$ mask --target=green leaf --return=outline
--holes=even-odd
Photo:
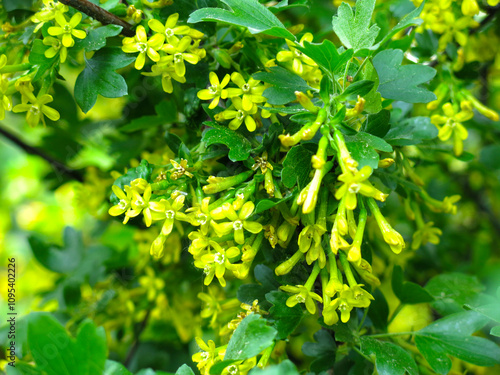
[[[64,230],[63,237],[64,247],[60,248],[46,243],[34,235],[30,236],[28,240],[35,257],[43,266],[52,271],[60,273],[67,273],[73,271],[79,266],[83,252],[82,234],[71,227],[65,227]]]
[[[395,294],[403,304],[415,304],[422,303],[431,302],[435,299],[429,294],[429,292],[419,285],[415,283],[411,282],[405,282],[403,279],[403,271],[401,267],[396,264],[393,269],[392,276],[392,288]]]
[[[360,169],[367,165],[374,169],[378,168],[379,155],[372,146],[369,145],[366,141],[354,139],[354,140],[350,142],[346,140],[347,146],[352,156],[358,163],[358,168]]]
[[[406,15],[399,21],[397,25],[393,27],[391,31],[384,37],[380,44],[384,43],[390,39],[396,34],[400,31],[405,29],[413,25],[417,26],[421,24],[424,20],[417,18],[421,13],[426,2],[422,2],[420,6],[412,11]]]
[[[128,94],[127,85],[124,78],[114,70],[127,66],[135,60],[135,56],[129,56],[123,52],[118,48],[103,48],[96,52],[90,60],[86,60],[86,64],[85,68],[78,77],[75,84],[75,99],[82,110],[85,114],[93,107],[97,99],[98,94],[107,98],[118,98]]]
[[[39,79],[49,70],[53,68],[59,59],[59,54],[49,59],[44,54],[46,50],[51,47],[44,45],[41,39],[37,39],[33,41],[32,48],[28,57],[29,63],[33,64],[38,66],[37,72],[33,78],[33,81],[37,81]]]
[[[385,152],[393,152],[392,146],[383,139],[371,134],[361,131],[359,131],[356,135],[352,136],[345,136],[346,140],[363,142],[367,144],[377,150]]]
[[[295,37],[289,32],[275,15],[263,5],[256,0],[248,0],[244,1],[234,0],[220,0],[232,10],[226,10],[218,8],[205,8],[194,11],[188,18],[188,23],[196,23],[204,21],[222,22],[234,25],[242,26],[248,28],[249,32],[253,34],[262,33],[272,36],[286,38],[295,41]]]
[[[470,336],[481,328],[486,324],[487,320],[484,316],[472,311],[468,311],[451,315],[437,321],[415,333],[415,342],[418,349],[427,360],[433,369],[440,374],[447,374],[451,368],[451,361],[448,357],[448,354],[467,362],[480,366],[491,366],[500,363],[500,348],[494,343],[484,338],[476,336]]]
[[[383,293],[377,287],[372,293],[374,299],[371,303],[368,311],[368,315],[374,327],[384,331],[386,330],[388,323],[389,313],[389,309],[387,301]]]
[[[362,97],[367,94],[373,89],[374,85],[373,81],[366,80],[362,80],[353,83],[347,87],[345,91],[340,95],[338,96],[337,100],[341,101],[344,100],[355,100],[358,95]]]
[[[296,145],[289,150],[283,162],[283,168],[281,174],[282,181],[285,187],[290,188],[298,184],[299,188],[305,187],[309,180],[309,174],[312,168],[311,163],[311,158],[313,153],[301,145]]]
[[[436,138],[438,134],[438,129],[430,121],[430,117],[418,116],[403,120],[391,125],[391,129],[387,133],[384,138],[388,143],[394,146],[402,146],[413,145],[422,143],[422,141]]]
[[[470,305],[466,305],[466,307],[485,316],[490,319],[498,323],[500,323],[500,302],[495,302],[497,303],[493,303],[479,306],[475,307]]]
[[[188,365],[184,364],[176,371],[175,375],[194,375],[194,373],[193,371]]]
[[[354,49],[355,52],[372,47],[379,32],[380,28],[376,25],[370,26],[371,19],[375,4],[375,0],[361,0],[356,2],[355,13],[349,4],[343,2],[338,9],[337,16],[333,17],[332,23],[334,31],[345,47]]]
[[[285,293],[278,291],[272,291],[274,292],[267,293],[265,297],[273,306],[269,311],[269,320],[273,321],[277,332],[277,339],[284,340],[291,334],[292,334],[299,324],[304,314],[303,313],[301,307],[297,305],[291,308],[286,305],[286,301],[289,296]]]
[[[91,320],[86,320],[80,325],[76,340],[78,356],[81,360],[79,371],[84,374],[101,374],[104,370],[107,354],[106,334],[103,327],[97,328]]]
[[[277,365],[273,365],[266,367],[263,369],[256,367],[250,371],[249,375],[299,375],[298,371],[294,364],[288,359],[283,361]]]
[[[171,101],[163,101],[155,106],[155,110],[158,115],[150,116],[145,116],[139,117],[134,119],[129,123],[120,128],[121,131],[128,132],[132,132],[140,130],[149,129],[162,125],[172,123],[177,120],[177,113],[178,113],[175,102]]]
[[[261,318],[259,314],[250,314],[241,321],[231,337],[226,350],[224,360],[243,360],[255,356],[265,349],[272,345],[277,334],[277,331],[273,328],[266,325],[266,320]]]
[[[374,67],[371,61],[367,61],[361,72],[361,78],[364,80],[374,81],[374,85],[371,91],[364,96],[365,102],[366,100],[363,110],[370,114],[374,114],[379,113],[382,109],[382,99],[381,95],[378,91],[379,82],[379,78],[377,72]]]
[[[433,296],[435,300],[432,304],[433,308],[437,310],[440,314],[445,315],[455,312],[463,311],[462,306],[465,304],[475,304],[484,288],[476,277],[460,273],[439,274],[433,278],[426,284],[425,289]]]
[[[324,72],[331,77],[336,73],[345,68],[345,66],[353,56],[353,50],[350,49],[345,51],[341,54],[339,54],[334,44],[330,40],[325,40],[320,44],[316,44],[305,41],[303,46],[297,45],[294,47],[306,55],[313,59]]]
[[[302,352],[307,356],[315,358],[311,364],[310,368],[312,372],[318,373],[333,368],[333,364],[335,363],[336,349],[336,344],[331,334],[328,330],[320,329],[314,335],[315,342],[305,342],[302,347]]]
[[[290,194],[290,195],[280,199],[277,198],[263,199],[257,202],[255,209],[254,214],[257,214],[268,210],[283,202],[285,202],[289,200],[294,196]]]
[[[212,127],[202,134],[202,141],[206,143],[208,147],[213,144],[224,144],[229,148],[229,152],[228,156],[231,161],[242,161],[248,159],[252,149],[252,145],[244,136],[237,132],[226,127],[225,127],[212,122],[206,124]]]
[[[6,366],[6,375],[47,375],[47,373],[40,370],[29,364],[24,362],[16,361],[15,363],[15,367],[13,367],[9,365]]]
[[[427,89],[418,85],[428,82],[435,76],[436,70],[428,66],[415,64],[407,65],[401,65],[404,56],[403,51],[396,49],[388,49],[377,54],[373,59],[373,64],[379,76],[379,84],[378,91],[384,98],[402,101],[409,103],[426,103],[436,99],[436,95]]]
[[[107,360],[105,364],[105,368],[103,374],[104,375],[133,375],[132,373],[128,371],[124,365],[118,362],[110,360]]]
[[[277,66],[269,68],[270,72],[262,72],[254,74],[252,78],[274,85],[273,87],[269,87],[263,92],[263,96],[267,98],[269,104],[276,105],[283,105],[295,100],[296,100],[295,91],[305,92],[311,88],[302,78],[286,69]]]
[[[106,38],[107,38],[119,35],[123,27],[112,24],[108,25],[104,26],[93,29],[91,29],[86,38],[78,42],[78,47],[83,48],[87,51],[97,51],[106,46]]]
[[[490,334],[497,337],[500,337],[500,325],[497,325],[499,326],[492,327],[490,331]]]
[[[386,110],[382,110],[379,112],[368,116],[367,121],[365,125],[362,129],[366,132],[379,137],[384,137],[390,129],[391,127],[389,123],[390,121],[390,111]]]
[[[28,325],[28,342],[31,353],[37,365],[38,369],[45,371],[52,375],[72,375],[81,374],[81,372],[77,371],[79,363],[75,355],[75,345],[72,339],[68,335],[66,331],[58,321],[47,313],[35,313],[30,317]]]
[[[362,353],[368,356],[374,356],[376,369],[379,375],[404,375],[407,373],[410,375],[418,375],[418,369],[414,360],[406,350],[395,344],[381,341],[368,337],[361,337],[361,349]]]

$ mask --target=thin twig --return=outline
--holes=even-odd
[[[12,142],[27,153],[38,156],[49,162],[54,169],[59,174],[68,174],[72,178],[78,181],[82,182],[83,178],[81,174],[77,171],[72,169],[61,162],[48,155],[41,150],[27,144],[16,136],[4,128],[0,126],[0,134]]]
[[[94,4],[87,0],[60,0],[60,2],[64,4],[72,7],[84,13],[100,22],[104,25],[110,24],[114,24],[122,27],[122,34],[126,36],[131,37],[135,35],[135,31],[133,30],[131,25],[115,15],[100,7]]]
[[[139,339],[141,334],[146,327],[148,321],[150,316],[151,310],[146,310],[146,314],[141,323],[139,327],[135,332],[134,337],[135,335],[134,341],[130,349],[124,362],[124,364],[127,368],[129,366],[132,359],[138,348],[139,344]]]

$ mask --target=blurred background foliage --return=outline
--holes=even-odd
[[[165,96],[158,85],[129,67],[125,68],[127,83],[132,89],[126,98],[112,99],[99,98],[94,108],[85,116],[74,102],[72,91],[77,75],[83,68],[83,55],[71,56],[61,72],[66,82],[56,84],[53,107],[62,114],[56,125],[48,119],[46,127],[29,128],[23,117],[8,112],[0,126],[67,166],[68,170],[57,168],[39,156],[30,155],[0,134],[0,301],[0,316],[6,316],[6,266],[8,257],[16,257],[17,273],[16,307],[20,317],[32,311],[50,311],[72,331],[87,317],[105,328],[109,350],[109,358],[126,363],[132,372],[148,367],[173,372],[183,363],[191,363],[191,354],[198,352],[193,336],[212,337],[201,309],[208,309],[197,296],[205,292],[205,299],[222,300],[234,307],[227,310],[229,319],[240,304],[224,296],[236,295],[236,285],[229,283],[225,291],[215,286],[208,291],[186,252],[187,243],[177,235],[169,236],[166,256],[157,262],[149,255],[149,245],[156,235],[137,221],[134,226],[126,226],[108,215],[110,187],[115,178],[144,159],[156,164],[166,164],[172,155],[155,128],[128,132],[120,128],[144,116],[150,121],[157,121],[154,109]],[[406,279],[425,286],[436,275],[459,272],[471,276],[470,280],[461,278],[450,284],[451,294],[458,289],[463,303],[470,303],[484,293],[493,296],[500,284],[500,124],[478,115],[467,122],[469,137],[465,142],[466,155],[458,159],[445,152],[436,162],[423,160],[416,166],[421,179],[430,182],[428,190],[437,199],[456,194],[462,196],[456,215],[426,214],[443,232],[439,245],[427,244],[414,251],[407,249],[399,257],[388,251],[379,251],[373,262],[374,272],[382,281],[381,289],[392,313],[399,304],[391,288],[392,265],[404,266]],[[480,82],[479,98],[496,111],[500,111],[500,17],[494,17],[485,31],[471,35],[472,43],[480,44],[483,55],[466,64],[461,73]],[[159,121],[162,130],[184,135],[199,121],[195,112],[200,105],[195,88],[188,88],[190,83],[206,79],[208,64],[201,64],[190,70],[186,90],[175,90],[171,100],[183,117]],[[334,37],[331,31],[331,17],[336,8],[331,1],[310,1],[308,12],[303,8],[288,9],[281,18],[287,26],[301,24],[319,40]],[[406,305],[389,326],[389,332],[406,331],[424,327],[435,318],[428,305]],[[312,361],[301,352],[302,343],[313,340],[312,335],[319,327],[313,317],[304,319],[287,351],[294,362],[306,368]],[[411,240],[413,229],[398,198],[392,194],[384,211],[407,241]],[[398,18],[414,6],[409,0],[379,1],[375,21],[383,28],[391,17]],[[68,257],[63,267],[53,264],[42,255],[53,245],[60,246]],[[22,17],[31,7],[31,1],[3,0],[3,8],[15,7],[14,17]],[[500,369],[475,369],[457,361],[454,368],[460,374],[467,368],[478,373],[497,374]],[[179,0],[173,5],[183,14],[190,13],[185,1]],[[410,109],[416,114],[429,115],[425,105],[416,105]],[[437,143],[430,147],[443,147]]]

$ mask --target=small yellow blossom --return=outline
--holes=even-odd
[[[231,81],[236,84],[239,88],[229,88],[222,92],[222,99],[230,98],[234,101],[235,97],[242,96],[241,106],[243,111],[249,112],[255,107],[255,103],[262,103],[266,101],[266,98],[262,96],[263,91],[265,90],[265,86],[260,83],[260,81],[250,78],[247,83],[239,72],[234,72],[231,76]]]
[[[158,62],[160,59],[160,54],[157,52],[162,48],[165,37],[163,34],[155,34],[148,40],[145,28],[141,25],[139,25],[136,30],[136,35],[132,38],[124,38],[123,43],[122,50],[127,53],[133,53],[140,52],[135,62],[135,69],[140,70],[144,67],[146,60],[146,54],[153,62]]]
[[[247,129],[251,132],[256,131],[256,123],[253,117],[253,115],[257,113],[258,108],[255,104],[248,112],[243,108],[242,99],[239,97],[234,97],[232,100],[233,105],[228,109],[216,115],[215,119],[218,121],[231,120],[228,126],[230,130],[237,130],[241,125],[244,122]]]
[[[169,55],[162,58],[162,62],[173,62],[175,73],[179,76],[184,76],[186,71],[185,62],[186,61],[191,64],[196,65],[200,60],[200,56],[194,53],[189,52],[189,48],[191,47],[192,38],[188,36],[184,36],[183,38],[179,40],[177,38],[169,40],[169,44],[166,44],[162,47],[162,51],[166,52]],[[160,33],[155,35],[161,35]]]
[[[50,120],[55,121],[59,120],[60,116],[59,112],[52,108],[45,105],[53,101],[53,96],[46,94],[36,97],[31,93],[28,94],[30,95],[26,95],[30,103],[24,103],[16,105],[13,109],[13,112],[18,113],[23,112],[27,112],[26,120],[28,124],[32,127],[37,126],[41,121],[45,126],[45,121],[44,116],[48,117]]]
[[[286,40],[286,42],[289,48],[289,51],[280,51],[277,55],[277,60],[280,62],[285,62],[292,61],[292,68],[295,73],[299,75],[302,75],[304,71],[304,64],[311,66],[316,66],[316,64],[311,58],[307,56],[297,49],[295,48],[296,44],[292,41]],[[300,39],[299,43],[302,47],[305,41],[309,42],[313,42],[313,36],[311,33],[307,33]]]
[[[226,74],[221,83],[215,72],[210,72],[209,76],[209,80],[211,85],[208,89],[204,89],[200,90],[197,94],[198,98],[202,100],[212,100],[209,106],[209,110],[215,108],[219,103],[220,99],[225,87],[226,87],[230,80],[230,75]]]
[[[294,294],[288,298],[285,304],[289,307],[293,307],[299,303],[304,303],[307,309],[310,314],[316,314],[316,303],[313,301],[315,300],[321,303],[323,302],[322,298],[317,294],[309,290],[304,286],[300,285],[294,286],[286,285],[288,286],[282,286],[279,288],[288,293]]]
[[[249,221],[247,220],[253,213],[255,206],[253,202],[246,202],[242,207],[238,214],[236,212],[231,204],[227,203],[223,204],[224,213],[229,222],[216,223],[214,220],[211,223],[216,233],[220,237],[234,231],[234,241],[239,244],[244,244],[245,240],[244,233],[244,229],[254,234],[259,233],[263,228],[262,224],[254,221]]]
[[[179,16],[178,12],[170,15],[164,25],[159,21],[155,19],[148,20],[149,27],[154,31],[161,34],[164,34],[166,39],[169,43],[175,36],[183,35],[187,35],[190,30],[190,26],[177,26],[177,23]]]
[[[442,108],[445,116],[435,115],[431,116],[431,122],[438,127],[439,131],[438,136],[440,140],[444,141],[448,140],[453,135],[453,147],[455,155],[458,156],[462,154],[463,150],[463,142],[468,136],[468,131],[462,124],[462,122],[469,120],[473,117],[473,112],[467,109],[463,109],[459,112],[454,109],[452,103],[446,103]]]
[[[53,36],[62,36],[62,42],[63,46],[68,48],[73,46],[75,42],[73,36],[79,39],[84,39],[86,36],[86,31],[75,29],[79,25],[82,18],[82,14],[78,12],[73,15],[69,21],[66,18],[63,13],[56,13],[55,20],[59,26],[48,27],[48,33]]]

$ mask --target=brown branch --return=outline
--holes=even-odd
[[[126,36],[131,37],[135,35],[135,31],[133,30],[131,25],[115,15],[100,7],[94,4],[87,0],[58,0],[64,4],[70,6],[84,13],[105,25],[110,24],[114,24],[122,27],[123,28],[121,33]]]
[[[78,171],[72,169],[49,155],[45,153],[41,150],[27,144],[16,136],[4,128],[0,126],[0,134],[22,149],[27,153],[32,155],[36,155],[42,158],[48,162],[52,167],[58,176],[62,178],[62,175],[67,174],[72,178],[82,183],[83,179],[81,175]]]

